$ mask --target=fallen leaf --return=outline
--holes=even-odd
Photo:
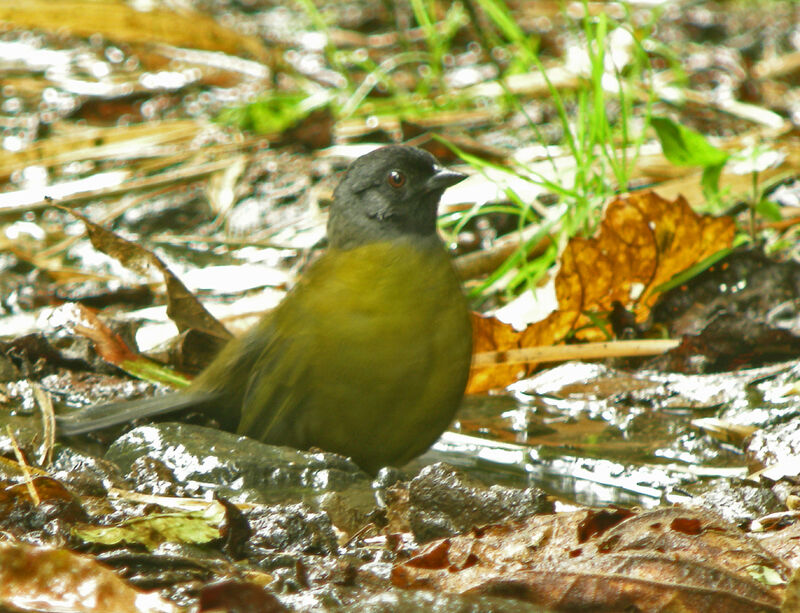
[[[136,243],[123,238],[95,223],[70,208],[55,205],[81,220],[86,227],[88,235],[93,246],[100,251],[118,260],[126,267],[144,276],[149,276],[153,267],[162,273],[166,285],[167,299],[167,314],[175,323],[181,332],[190,329],[197,329],[226,340],[231,337],[227,329],[210,314],[200,302],[169,269],[158,256]]]
[[[744,613],[779,610],[784,585],[790,573],[789,568],[730,523],[709,512],[674,507],[633,514],[629,511],[603,510],[533,516],[523,521],[485,527],[468,534],[433,542],[414,557],[393,569],[392,582],[396,587],[509,597],[558,610],[572,610],[664,612],[668,611]],[[755,580],[748,569],[762,568],[762,575],[780,578],[781,585]]]
[[[161,9],[143,10],[120,0],[61,0],[54,2],[47,0],[27,0],[20,3],[4,3],[0,8],[0,20],[23,27],[64,32],[79,36],[101,35],[113,40],[137,44],[148,43],[161,43],[175,46],[224,52],[234,55],[242,53],[263,61],[268,60],[268,51],[257,37],[244,35],[222,25],[211,16],[186,9],[180,10]]]
[[[110,329],[88,308],[80,304],[74,303],[61,309],[62,313],[69,313],[71,317],[68,324],[77,333],[91,340],[99,356],[107,362],[136,377],[146,381],[156,382],[179,387],[184,387],[189,384],[189,380],[168,367],[140,354],[128,346],[121,336]]]
[[[732,218],[702,216],[694,213],[683,197],[670,203],[651,191],[633,193],[610,202],[596,235],[591,238],[574,237],[561,255],[560,268],[555,280],[555,292],[559,308],[543,320],[532,324],[520,332],[493,318],[473,317],[475,332],[474,353],[494,352],[559,343],[571,335],[580,341],[600,341],[613,337],[609,316],[617,303],[634,314],[636,323],[645,321],[662,290],[661,286],[683,271],[709,258],[732,244],[735,228]],[[467,392],[476,393],[505,386],[532,371],[536,364],[499,364],[473,368]]]
[[[18,611],[58,611],[62,613],[98,613],[159,612],[168,613],[180,611],[178,607],[163,599],[156,593],[148,593],[135,589],[110,570],[89,557],[62,550],[45,547],[38,547],[16,542],[0,542],[0,608]]]
[[[163,543],[178,543],[203,544],[221,538],[226,515],[224,506],[215,500],[203,511],[178,512],[172,513],[154,513],[126,520],[113,525],[95,526],[86,525],[73,527],[72,534],[84,542],[111,545],[122,543],[143,545],[149,550],[153,550]]]

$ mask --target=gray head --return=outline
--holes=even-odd
[[[464,174],[442,168],[434,156],[425,151],[410,146],[386,146],[354,160],[335,190],[328,223],[328,238],[332,247],[347,249],[372,242],[407,236],[429,237],[435,235],[438,203],[445,189],[466,178]]]

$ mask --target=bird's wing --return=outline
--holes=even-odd
[[[262,330],[261,339],[267,341],[254,363],[247,381],[242,403],[241,418],[238,429],[239,433],[268,443],[302,447],[302,442],[293,431],[293,425],[303,422],[299,418],[310,384],[308,380],[308,352],[313,350],[308,336],[291,325],[284,324],[280,327],[281,333],[275,333],[276,327],[268,331]],[[292,310],[295,301],[288,297],[287,303],[280,305],[279,310]],[[273,322],[281,317],[281,312],[275,312]]]

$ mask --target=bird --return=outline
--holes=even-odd
[[[442,166],[432,154],[412,146],[392,145],[376,149],[352,162],[334,191],[327,226],[328,248],[304,273],[275,309],[266,313],[248,332],[231,340],[186,389],[150,398],[97,405],[57,417],[57,433],[70,436],[141,418],[192,407],[215,419],[221,428],[271,444],[303,449],[318,448],[352,458],[364,470],[374,474],[383,466],[400,466],[427,450],[451,423],[462,399],[470,369],[472,334],[469,307],[447,250],[437,231],[437,210],[443,192],[468,176]]]

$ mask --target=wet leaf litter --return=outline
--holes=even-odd
[[[545,211],[556,203],[541,186],[493,167],[469,168],[460,161],[476,155],[507,168],[524,162],[534,175],[575,157],[547,144],[560,130],[539,71],[511,73],[505,84],[541,122],[543,133],[533,136],[517,112],[496,107],[492,98],[463,110],[459,97],[411,98],[412,120],[380,106],[428,76],[413,64],[381,64],[393,81],[363,79],[365,67],[411,45],[424,49],[432,31],[461,32],[440,64],[453,92],[472,87],[464,100],[488,94],[510,59],[525,58],[525,50],[489,60],[459,37],[472,32],[456,8],[430,15],[437,27],[426,30],[422,14],[406,15],[406,33],[378,7],[341,15],[326,39],[354,54],[341,65],[297,35],[312,27],[287,11],[266,14],[256,38],[242,14],[143,13],[110,1],[111,19],[82,19],[93,31],[81,30],[71,16],[98,10],[92,3],[72,3],[57,16],[34,4],[2,15],[21,29],[35,21],[40,42],[4,40],[29,46],[20,60],[29,72],[11,82],[0,170],[8,180],[1,202],[4,251],[0,256],[0,360],[3,450],[2,531],[18,539],[7,556],[53,574],[4,577],[3,605],[25,607],[30,595],[70,608],[69,593],[88,589],[75,581],[60,595],[47,587],[68,567],[107,582],[95,560],[116,570],[113,611],[148,592],[147,610],[262,608],[305,610],[391,603],[399,610],[531,610],[594,606],[660,609],[665,599],[689,609],[776,610],[793,591],[796,399],[796,265],[786,256],[734,249],[721,225],[751,226],[747,210],[700,210],[708,186],[690,164],[721,163],[720,185],[750,199],[754,176],[729,154],[667,167],[656,155],[637,168],[643,184],[655,183],[662,216],[632,225],[597,216],[609,233],[588,234],[568,247],[550,235],[518,233],[505,187]],[[367,475],[352,461],[322,451],[281,449],[221,431],[201,414],[188,412],[176,423],[144,422],[53,445],[44,434],[52,413],[119,399],[154,396],[199,371],[214,352],[213,334],[190,331],[167,343],[182,327],[203,328],[194,314],[175,324],[165,314],[165,297],[199,301],[236,336],[274,305],[320,251],[317,243],[337,174],[369,144],[410,139],[472,177],[443,198],[444,222],[485,203],[499,207],[486,219],[443,228],[459,257],[471,256],[465,287],[490,286],[489,298],[475,307],[483,314],[512,306],[488,327],[484,367],[504,374],[481,377],[501,395],[469,395],[452,427],[426,454],[407,465]],[[720,130],[714,143],[739,155],[741,134],[792,150],[780,116],[789,116],[787,66],[756,57],[752,69],[730,71],[710,52],[702,72],[691,73],[688,105],[666,109],[700,135]],[[531,304],[511,300],[525,277],[514,264],[494,277],[499,255],[535,258],[556,244],[570,253],[562,263],[550,339],[608,344],[677,342],[672,352],[652,358],[616,357],[597,363],[548,364],[557,358],[527,355]],[[89,245],[82,222],[52,209],[50,195],[110,233],[143,248],[155,274],[132,272]],[[565,36],[552,26],[567,17],[522,5],[517,15],[524,33],[540,35],[546,56],[565,57]],[[757,184],[771,190],[785,180],[783,202],[791,204],[793,158],[751,154]],[[710,46],[715,28],[730,32],[739,19],[733,10],[704,21],[695,11],[678,12],[670,36],[697,34]],[[321,88],[354,86],[348,100],[251,94],[258,85],[294,88],[299,74]],[[79,50],[98,64],[65,63],[72,79],[35,63],[37,45]],[[758,202],[761,229],[791,244],[791,206],[775,211]],[[718,109],[714,75],[737,79],[751,102]],[[192,119],[218,109],[220,93],[246,102],[248,108],[216,125]],[[546,68],[552,83],[566,91],[580,81],[567,65]],[[187,290],[173,296],[159,270],[168,270]],[[233,282],[232,269],[246,264],[251,283]],[[427,134],[443,131],[459,157]],[[638,205],[649,198],[641,191],[620,200]],[[57,22],[66,42],[47,34]],[[540,141],[550,158],[536,158]],[[697,229],[712,222],[709,239]],[[346,147],[318,153],[332,142]]]

